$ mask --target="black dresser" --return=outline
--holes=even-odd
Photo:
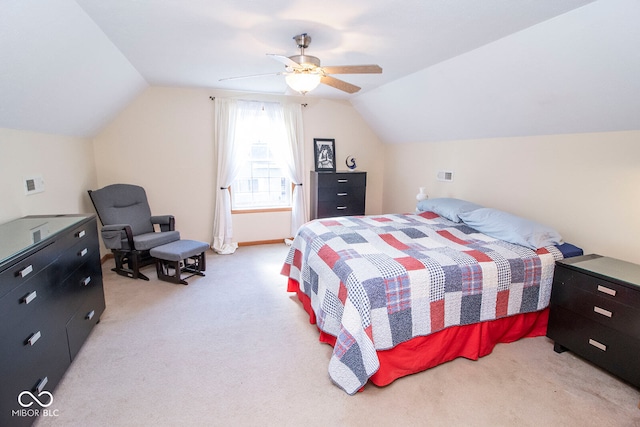
[[[366,178],[367,173],[362,171],[328,172],[321,172],[311,171],[311,181],[310,200],[311,204],[310,215],[310,219],[342,216],[361,215],[365,215]]]
[[[55,416],[55,395],[53,391],[103,312],[105,307],[96,219],[94,215],[58,215],[54,216],[30,216],[0,225],[0,425],[12,426],[31,425],[37,416]]]
[[[556,265],[551,300],[547,336],[555,341],[554,350],[558,353],[569,350],[616,375],[635,386],[640,388],[640,296],[640,265],[598,255],[587,255],[559,261]]]

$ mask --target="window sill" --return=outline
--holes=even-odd
[[[293,209],[290,207],[279,207],[277,208],[270,208],[248,209],[232,209],[231,213],[234,214],[245,214],[262,213],[279,212],[283,212],[290,211]]]

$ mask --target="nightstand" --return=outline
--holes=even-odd
[[[640,293],[640,265],[598,255],[586,255],[567,259],[557,262],[552,289],[547,336],[555,341],[554,350],[559,353],[569,350],[634,385],[640,387]]]

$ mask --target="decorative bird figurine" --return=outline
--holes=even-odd
[[[355,170],[357,166],[356,167],[356,162],[354,157],[350,156],[348,156],[345,161],[347,167],[351,170]]]

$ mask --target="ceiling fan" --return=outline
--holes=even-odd
[[[256,77],[267,75],[285,75],[285,79],[288,85],[294,90],[304,95],[306,93],[314,89],[321,83],[349,93],[353,93],[357,92],[362,88],[331,76],[333,74],[373,74],[382,73],[382,68],[377,65],[330,66],[321,66],[320,59],[314,56],[305,55],[305,50],[311,42],[311,38],[306,32],[293,37],[297,45],[300,50],[300,54],[288,57],[275,54],[266,54],[285,65],[285,71],[283,72],[220,79],[225,80]]]

